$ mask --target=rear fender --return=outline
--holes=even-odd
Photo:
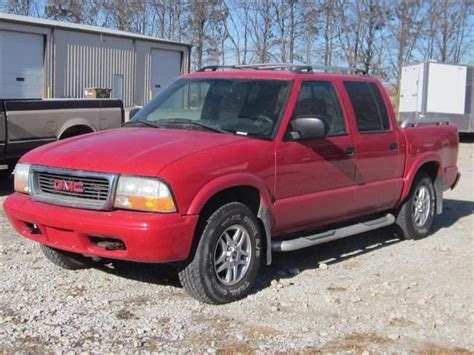
[[[97,130],[89,121],[83,118],[74,118],[64,123],[58,132],[57,138],[61,137],[66,130],[75,126],[85,126],[89,127],[92,131],[92,132],[96,132]]]
[[[408,171],[405,175],[404,181],[404,185],[400,199],[399,205],[404,201],[409,194],[414,180],[423,165],[429,163],[437,163],[438,167],[437,176],[434,182],[433,181],[436,193],[436,199],[437,213],[440,214],[442,209],[443,182],[443,174],[441,162],[439,155],[433,152],[428,152],[420,155],[411,166]]]

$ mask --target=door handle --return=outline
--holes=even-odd
[[[349,147],[345,149],[345,152],[346,156],[351,157],[355,155],[355,148],[353,147]]]
[[[396,151],[398,146],[398,144],[396,143],[391,143],[389,147],[389,150],[392,151]]]

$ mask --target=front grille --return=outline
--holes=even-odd
[[[36,200],[47,203],[72,207],[91,209],[110,209],[112,206],[112,193],[115,187],[116,176],[108,174],[49,168],[34,166],[32,169],[32,197]]]
[[[48,173],[42,172],[38,172],[37,175],[38,185],[42,193],[46,193],[64,196],[73,196],[77,198],[94,200],[97,201],[106,201],[108,196],[109,188],[109,183],[107,179],[103,178],[88,178],[76,177],[59,174]],[[81,193],[73,190],[69,191],[66,189],[74,187],[80,186]],[[64,186],[65,190],[60,190],[55,188],[55,185]],[[60,181],[60,185],[56,183]]]

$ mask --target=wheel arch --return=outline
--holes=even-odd
[[[75,129],[83,130],[85,132],[82,134],[87,133],[92,133],[97,131],[97,129],[89,122],[85,119],[81,118],[75,118],[70,120],[63,124],[63,125],[58,132],[58,140],[63,139],[63,136],[68,130]]]
[[[423,157],[413,164],[405,179],[405,183],[400,200],[400,204],[407,198],[411,190],[416,177],[421,173],[426,173],[430,177],[433,182],[436,196],[436,211],[439,215],[442,211],[443,187],[443,172],[441,162],[437,154],[430,154]]]
[[[248,206],[255,215],[258,221],[265,240],[266,263],[271,264],[271,229],[273,222],[273,207],[269,190],[263,181],[253,175],[247,174],[236,174],[221,177],[214,180],[205,185],[196,195],[187,210],[187,214],[192,214],[200,216],[193,242],[192,254],[194,253],[195,247],[199,241],[199,234],[203,227],[205,222],[209,216],[217,207],[229,202],[240,202]]]

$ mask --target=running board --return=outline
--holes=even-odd
[[[276,241],[272,241],[272,251],[284,252],[296,250],[320,244],[334,240],[369,231],[391,225],[395,222],[395,218],[392,214],[388,214],[383,217],[376,219],[340,228],[313,235],[298,238],[290,240]]]

